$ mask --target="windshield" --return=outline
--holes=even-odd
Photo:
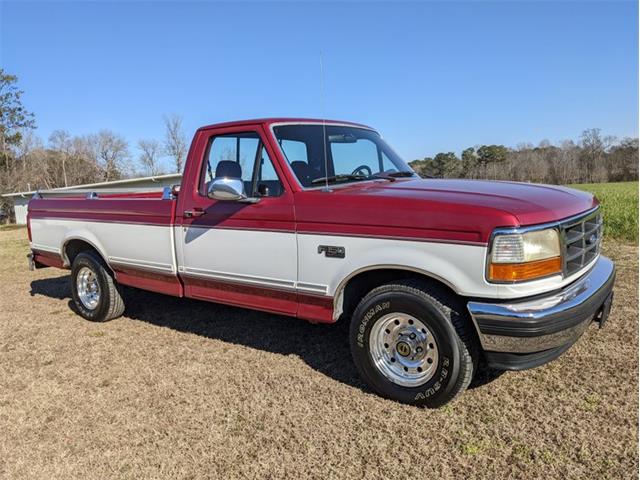
[[[330,184],[354,182],[376,178],[391,178],[415,175],[411,169],[382,139],[376,132],[362,128],[345,126],[314,124],[293,124],[274,127],[275,136],[285,157],[302,186],[307,187],[322,186],[325,182]],[[325,166],[325,146],[326,150],[326,169]]]

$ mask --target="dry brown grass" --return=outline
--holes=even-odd
[[[384,400],[369,392],[358,379],[350,359],[344,326],[314,326],[298,320],[130,290],[126,317],[104,324],[90,324],[69,310],[68,272],[52,269],[29,272],[26,268],[26,231],[0,231],[0,276],[2,284],[0,319],[0,476],[12,479],[96,478],[401,478],[629,478],[638,475],[638,249],[631,245],[609,243],[605,249],[617,262],[619,270],[615,305],[607,328],[599,331],[593,326],[579,343],[558,361],[536,370],[506,374],[487,384],[468,391],[456,402],[439,410],[423,410]]]

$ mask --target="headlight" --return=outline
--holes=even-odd
[[[562,263],[558,231],[554,228],[523,233],[512,233],[498,234],[494,236],[489,259],[488,280],[495,282],[513,282],[530,280],[562,272]]]

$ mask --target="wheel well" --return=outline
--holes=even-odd
[[[99,257],[104,259],[98,250],[93,245],[88,242],[84,240],[77,239],[73,239],[64,244],[63,252],[65,259],[68,263],[69,266],[71,266],[76,256],[80,253],[87,251],[92,251],[96,253]]]
[[[440,286],[456,294],[451,286],[437,279],[426,274],[410,270],[394,268],[381,268],[365,271],[357,274],[349,279],[337,296],[336,309],[340,312],[340,318],[349,318],[363,297],[374,288],[395,281],[413,278],[421,279],[428,283]]]

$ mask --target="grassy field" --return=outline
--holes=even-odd
[[[575,185],[571,185],[571,187],[590,192],[594,194],[600,200],[604,214],[605,226],[605,235],[611,238],[620,239],[637,243],[638,241],[638,219],[639,215],[638,204],[639,197],[638,192],[638,182],[622,182],[619,183],[583,184]]]
[[[295,319],[127,289],[125,316],[104,324],[89,323],[71,311],[67,271],[48,269],[28,272],[25,258],[28,248],[25,229],[0,230],[0,235],[0,282],[2,289],[0,316],[0,478],[12,479],[273,478],[319,479],[342,478],[442,478],[612,479],[636,477],[638,470],[638,246],[607,241],[604,251],[618,262],[616,301],[606,329],[590,328],[578,344],[557,361],[532,371],[509,373],[467,391],[458,401],[438,410],[424,410],[394,403],[372,394],[359,379],[350,358],[345,325],[316,326]]]

